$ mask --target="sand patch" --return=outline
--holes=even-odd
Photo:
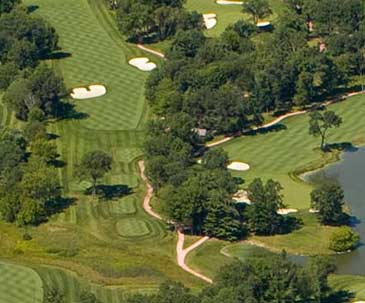
[[[216,3],[220,5],[243,5],[243,2],[241,1],[237,1],[221,0],[217,0]]]
[[[137,68],[142,71],[151,71],[157,67],[157,65],[149,60],[149,58],[143,57],[139,57],[141,58],[136,58],[129,60],[129,64]]]
[[[259,22],[255,25],[257,25],[257,27],[261,28],[265,28],[271,25],[271,23],[267,21],[261,21],[263,22]]]
[[[247,164],[242,162],[234,161],[235,162],[231,162],[227,167],[229,169],[239,171],[246,171],[250,169],[250,166]]]
[[[216,14],[212,13],[208,14],[203,14],[203,18],[205,23],[205,25],[208,30],[214,28],[216,26],[217,22],[216,18]]]
[[[276,214],[285,215],[292,213],[295,213],[299,211],[296,209],[286,209],[282,208],[284,209],[280,209],[276,212],[278,213]]]
[[[238,203],[244,203],[250,205],[252,203],[248,197],[248,195],[247,191],[243,190],[238,190],[234,195],[232,198]]]
[[[106,90],[105,86],[101,85],[91,85],[88,87],[83,87],[75,88],[73,89],[71,94],[70,94],[73,99],[87,99],[94,98],[102,96],[106,94]]]
[[[319,213],[319,210],[318,210],[311,208],[309,209],[309,213]],[[364,301],[364,303],[365,303],[365,302]]]

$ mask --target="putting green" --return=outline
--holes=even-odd
[[[0,303],[39,303],[43,302],[43,288],[42,281],[37,272],[29,268],[17,265],[10,264],[6,263],[0,263]]]
[[[117,222],[116,227],[118,233],[123,237],[140,237],[148,235],[150,233],[150,229],[149,228],[148,223],[143,220],[135,218],[131,218],[127,219],[123,219]]]

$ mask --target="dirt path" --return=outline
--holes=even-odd
[[[187,255],[193,250],[198,247],[210,238],[208,236],[204,237],[197,241],[187,248],[185,249],[183,248],[184,244],[184,234],[179,231],[178,232],[178,242],[176,248],[178,265],[184,270],[201,279],[209,283],[213,283],[213,281],[209,278],[193,270],[189,267],[186,265],[185,260]]]
[[[138,162],[141,177],[146,184],[147,188],[147,192],[144,198],[143,205],[144,210],[150,215],[155,218],[161,220],[162,220],[162,217],[160,215],[153,211],[150,205],[150,201],[152,197],[153,193],[153,188],[149,182],[145,174],[145,165],[143,160],[142,160]]]
[[[139,44],[138,43],[137,47],[142,50],[157,56],[161,58],[165,58],[165,55],[164,54],[160,52],[149,48],[144,46],[145,45]]]
[[[253,130],[258,130],[272,127],[273,126],[290,117],[291,117],[304,114],[308,112],[308,110],[301,110],[303,111],[299,111],[285,114],[281,116],[280,116],[274,120],[261,126],[253,128]],[[232,136],[230,137],[226,137],[220,140],[206,145],[206,147],[214,147],[229,141],[236,137]],[[343,96],[342,99],[343,100],[347,98],[361,94],[363,92],[359,91],[361,92],[355,92],[349,93]],[[331,100],[324,103],[322,105],[327,106],[338,102],[339,100],[337,99],[335,100]]]
[[[176,248],[177,258],[177,262],[179,266],[184,270],[193,275],[209,283],[212,283],[212,280],[205,276],[193,270],[186,265],[185,260],[186,256],[193,250],[202,244],[210,238],[208,237],[204,237],[197,241],[187,248],[183,250],[184,244],[184,234],[178,230],[178,240]],[[140,171],[140,175],[143,180],[146,184],[147,188],[147,192],[144,198],[143,205],[144,210],[150,215],[156,219],[163,220],[163,219],[160,215],[153,211],[150,205],[150,201],[152,197],[153,193],[153,188],[149,182],[145,174],[145,165],[143,160],[138,162]]]

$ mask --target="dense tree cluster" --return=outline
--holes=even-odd
[[[196,30],[185,31],[177,34],[167,55],[168,59],[161,67],[152,73],[147,84],[147,98],[156,113],[165,116],[180,112],[184,112],[190,116],[195,126],[221,133],[233,132],[262,121],[260,116],[263,112],[288,110],[293,106],[305,106],[336,93],[336,89],[345,84],[350,77],[361,74],[363,70],[365,39],[363,29],[365,25],[362,10],[357,10],[360,0],[336,1],[336,5],[330,5],[328,1],[306,1],[299,13],[297,5],[288,5],[285,15],[279,18],[270,34],[264,33],[251,23],[241,20],[228,27],[219,38],[206,38],[203,33]],[[326,46],[325,51],[320,51],[318,46],[308,42],[315,35],[319,35]],[[320,30],[323,24],[328,25],[329,17],[336,28],[328,32]],[[308,20],[313,21],[315,32],[310,33],[308,29]],[[251,5],[259,5],[259,1],[249,2],[244,3],[245,7]],[[326,21],[317,15],[321,14],[327,16]],[[316,6],[327,7],[327,10]]]
[[[25,8],[16,5],[20,1],[2,1],[0,7],[0,90],[6,90],[4,99],[10,109],[15,111],[17,118],[27,121],[29,112],[33,109],[41,110],[46,117],[56,117],[61,115],[62,111],[62,104],[60,99],[65,93],[65,89],[62,78],[56,75],[53,69],[49,68],[44,64],[39,65],[39,61],[48,56],[57,49],[58,40],[58,36],[53,28],[46,22],[42,18],[31,16]]]
[[[120,31],[131,40],[142,42],[145,40],[149,41],[162,40],[173,36],[179,31],[183,31],[193,29],[198,29],[200,30],[204,28],[203,20],[201,15],[195,12],[188,12],[182,5],[186,2],[183,0],[156,0],[152,1],[148,0],[120,0],[117,9],[117,20]]]
[[[61,200],[61,194],[59,181],[57,171],[52,162],[57,158],[56,147],[49,140],[44,124],[38,121],[33,121],[28,124],[24,132],[16,130],[4,129],[0,129],[0,215],[2,219],[8,222],[15,222],[20,225],[31,224],[36,224],[41,222],[58,207],[57,203]]]
[[[267,258],[255,256],[250,258],[244,262],[237,261],[222,268],[219,272],[216,278],[213,286],[205,288],[199,295],[194,295],[186,288],[180,284],[173,282],[167,282],[161,285],[158,292],[152,295],[134,295],[127,299],[127,303],[168,303],[172,302],[177,303],[231,303],[248,302],[252,303],[267,302],[284,302],[288,303],[303,302],[321,302],[329,296],[332,292],[327,282],[328,275],[334,271],[335,267],[330,260],[323,257],[316,257],[309,260],[305,267],[298,266],[287,260],[284,256],[271,256]]]

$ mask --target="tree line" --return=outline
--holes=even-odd
[[[3,100],[10,110],[14,111],[17,118],[26,121],[32,111],[42,112],[45,118],[62,117],[65,111],[66,105],[62,103],[61,98],[66,95],[66,89],[64,85],[62,77],[56,74],[54,70],[40,60],[50,57],[52,53],[58,49],[58,36],[54,28],[41,18],[32,16],[27,8],[22,6],[18,0],[7,0],[1,2],[0,12],[0,89],[5,91]]]
[[[195,12],[188,12],[183,6],[186,1],[182,0],[120,0],[117,5],[113,5],[116,9],[117,23],[120,30],[130,41],[143,42],[161,41],[174,36],[179,31],[194,29],[202,30],[204,26],[202,15]]]

